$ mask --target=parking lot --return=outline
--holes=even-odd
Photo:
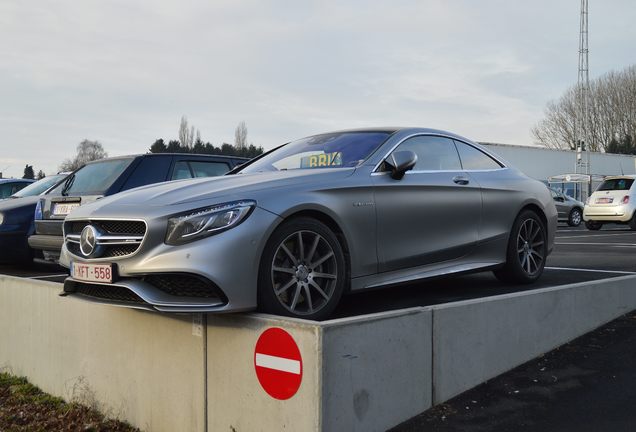
[[[575,228],[560,224],[557,231],[554,252],[549,256],[545,272],[537,283],[529,285],[513,285],[500,282],[489,272],[463,275],[367,292],[358,293],[346,297],[335,313],[335,317],[345,317],[418,306],[424,306],[543,288],[601,279],[636,273],[636,261],[633,256],[636,251],[636,232],[621,226],[607,226],[599,231],[590,231],[582,226]],[[56,266],[39,264],[32,268],[4,265],[0,266],[0,273],[15,276],[62,283],[67,274],[66,269]]]

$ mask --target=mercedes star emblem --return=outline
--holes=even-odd
[[[95,249],[97,233],[94,227],[90,225],[86,225],[83,229],[81,233],[80,240],[80,250],[84,256],[88,257],[92,254]]]

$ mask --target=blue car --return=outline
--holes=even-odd
[[[36,182],[26,182],[26,186],[0,202],[0,263],[13,262],[30,263],[33,257],[33,250],[27,245],[27,238],[34,232],[34,212],[39,196],[58,184],[69,174],[66,173],[48,176]]]

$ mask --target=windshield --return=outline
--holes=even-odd
[[[133,158],[123,158],[121,159],[105,160],[88,164],[78,170],[69,176],[66,181],[57,186],[51,193],[66,195],[102,195],[115,181],[128,166],[132,162]]]
[[[623,190],[629,190],[631,187],[634,181],[633,179],[623,178],[617,179],[610,179],[606,180],[601,184],[597,190],[600,191]]]
[[[244,173],[252,173],[266,171],[325,168],[338,168],[355,167],[368,158],[391,134],[387,132],[341,132],[318,135],[305,138],[287,144],[251,164],[239,172]]]
[[[48,176],[31,184],[23,189],[17,192],[10,197],[14,198],[18,198],[30,196],[35,196],[40,194],[44,192],[51,187],[56,183],[66,176],[66,173],[61,175],[54,175]]]

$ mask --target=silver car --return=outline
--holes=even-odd
[[[477,144],[452,133],[422,128],[386,128],[345,131],[316,135],[288,143],[222,177],[172,182],[133,189],[76,209],[64,222],[65,241],[60,262],[71,269],[71,276],[65,281],[63,294],[98,302],[165,312],[220,312],[258,309],[262,311],[311,319],[327,318],[345,293],[463,272],[493,270],[499,279],[526,284],[539,279],[554,242],[557,214],[553,200],[545,185],[529,178]]]
[[[577,227],[581,224],[584,205],[585,204],[573,198],[568,196],[563,193],[552,188],[549,189],[555,203],[558,215],[558,222],[565,222],[572,227]]]

